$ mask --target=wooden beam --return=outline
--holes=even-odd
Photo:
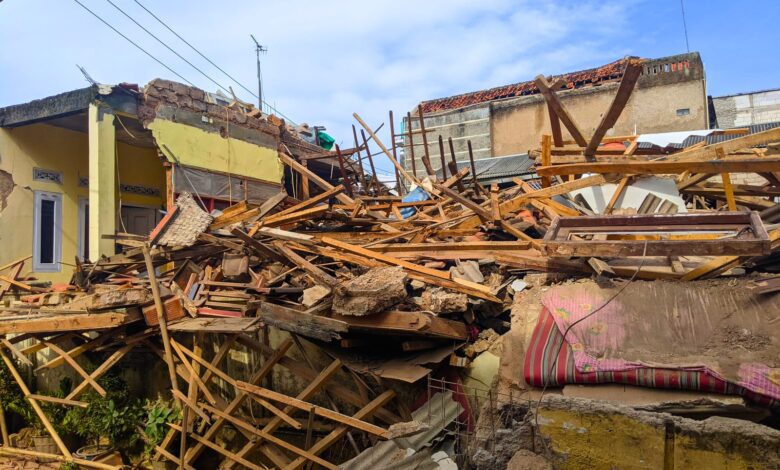
[[[158,322],[163,342],[166,362],[172,389],[178,391],[177,376],[175,370],[175,365],[171,347],[170,339],[167,328],[167,320],[165,317],[165,311],[161,297],[158,283],[148,245],[144,245],[142,249],[146,266],[147,274],[154,299]]]
[[[601,141],[609,129],[613,127],[625,107],[642,72],[642,68],[641,61],[636,59],[628,59],[625,70],[616,94],[608,110],[603,116],[584,152],[584,156],[593,156]]]
[[[669,174],[690,171],[694,173],[727,173],[751,172],[755,173],[780,171],[780,158],[774,157],[755,158],[751,157],[731,157],[727,159],[704,161],[689,161],[685,160],[671,161],[619,162],[602,162],[556,165],[537,168],[537,173],[541,176],[564,175],[575,175],[589,173],[657,174]]]
[[[398,162],[378,138],[373,131],[357,113],[353,113],[353,117],[357,120],[374,141],[380,148],[402,176],[411,184],[419,185],[419,181],[415,178],[407,173],[406,171]],[[427,153],[427,146],[426,151]]]
[[[282,152],[278,152],[279,157],[282,162],[299,173],[304,174],[315,184],[325,191],[333,190],[335,187],[299,163],[292,157]],[[334,195],[341,202],[345,204],[353,204],[354,200],[348,196],[342,193]]]
[[[560,101],[556,93],[550,87],[550,85],[543,75],[540,75],[535,78],[535,83],[540,92],[543,96],[549,107],[553,109],[556,114],[579,146],[586,147],[588,143],[577,126],[573,119]]]
[[[390,436],[387,430],[378,426],[351,417],[311,403],[288,396],[259,386],[255,386],[242,381],[237,381],[237,387],[243,391],[257,395],[264,398],[297,408],[304,411],[312,411],[318,416],[333,420],[359,430],[375,435],[379,437],[386,438]]]
[[[111,328],[137,321],[141,319],[141,314],[135,310],[126,312],[110,312],[95,314],[72,314],[48,315],[40,314],[41,318],[13,320],[8,319],[0,323],[0,334],[4,335],[11,334],[37,333],[94,330]]]
[[[541,166],[551,166],[551,148],[552,144],[550,135],[544,134],[541,141]],[[541,178],[541,183],[543,188],[551,187],[551,178],[546,176]]]
[[[375,412],[395,396],[395,392],[391,390],[387,390],[359,410],[352,418],[363,420],[371,417]],[[345,425],[340,425],[332,431],[332,432],[316,443],[308,451],[316,455],[323,452],[343,437],[347,432],[349,427]],[[283,469],[286,470],[296,470],[302,466],[306,461],[303,457],[299,457]]]
[[[734,191],[732,185],[729,173],[722,173],[721,176],[723,182],[724,190],[725,195],[727,200],[727,204],[729,211],[737,211],[737,207],[735,199]]]
[[[71,460],[72,456],[69,450],[62,440],[50,421],[36,400],[30,397],[32,394],[11,360],[4,354],[0,348],[0,356],[19,387],[43,425],[66,460]]]
[[[331,198],[344,191],[344,185],[339,185],[329,190],[327,190],[311,198],[293,206],[265,218],[263,222],[269,222],[280,217],[307,209],[321,203],[327,202]]]
[[[611,214],[620,197],[629,183],[631,176],[626,176],[620,180],[615,190],[608,203],[605,207],[603,213],[606,215]]]

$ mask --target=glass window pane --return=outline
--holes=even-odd
[[[55,219],[55,202],[50,200],[41,200],[39,236],[40,244],[40,263],[45,264],[49,264],[54,263]]]

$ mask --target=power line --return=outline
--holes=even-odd
[[[261,99],[258,95],[235,78],[219,66],[184,38],[174,30],[165,22],[146,7],[139,0],[134,0],[137,4],[179,39],[198,54],[210,64],[247,92],[256,98]],[[271,110],[292,123],[295,124],[293,120],[284,114],[264,100],[260,101],[267,106]]]
[[[197,71],[202,75],[228,94],[232,94],[229,90],[221,85],[195,65],[188,60],[147,29],[132,17],[110,0],[105,0],[144,31],[156,40],[170,51]]]
[[[173,34],[218,70],[246,91],[256,98],[258,98],[257,94],[256,94],[216,64],[190,43],[175,31],[166,23],[137,0],[134,0],[137,4]]]
[[[111,29],[138,49],[161,65],[169,71],[188,84],[194,87],[195,85],[157,58],[122,33],[101,17],[91,10],[78,0],[72,0],[75,2]]]

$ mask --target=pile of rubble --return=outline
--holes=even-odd
[[[0,354],[10,370],[16,367],[7,352],[26,365],[29,355],[48,347],[57,356],[42,367],[70,366],[85,380],[66,397],[57,399],[25,391],[26,399],[80,407],[79,394],[90,388],[101,391],[97,380],[136,346],[154,352],[166,365],[174,397],[185,413],[156,447],[156,456],[190,468],[207,447],[231,466],[297,468],[311,463],[331,469],[348,460],[347,469],[381,461],[376,439],[389,439],[403,451],[397,459],[431,458],[433,439],[465,413],[475,419],[477,405],[443,390],[420,401],[426,376],[450,377],[486,351],[496,351],[500,337],[513,327],[513,307],[526,289],[539,290],[538,272],[559,279],[596,276],[600,282],[611,278],[609,290],[566,304],[578,293],[546,300],[547,315],[538,319],[549,334],[564,325],[551,359],[558,361],[582,320],[593,319],[635,280],[688,280],[775,269],[780,230],[777,226],[780,162],[774,142],[780,141],[780,127],[757,132],[730,132],[719,142],[674,150],[640,146],[635,136],[604,138],[627,102],[642,66],[630,63],[615,99],[590,140],[585,139],[555,93],[556,85],[539,76],[536,84],[548,103],[553,127],[537,152],[539,181],[483,188],[469,169],[446,164],[442,146],[442,174],[432,172],[426,144],[426,176],[422,179],[399,164],[394,143],[389,150],[356,114],[372,141],[396,167],[401,196],[344,169],[345,158],[354,169],[354,155],[368,150],[368,141],[347,152],[333,152],[342,166],[341,185],[333,186],[281,151],[280,159],[307,184],[304,198],[296,199],[283,192],[258,205],[241,202],[208,214],[194,195],[183,194],[148,238],[126,234],[107,235],[124,248],[119,254],[77,266],[70,286],[44,287],[20,276],[24,260],[2,268],[0,292],[14,299],[1,309],[0,333],[6,336]],[[220,365],[238,347],[262,358],[249,377],[238,377]],[[738,383],[752,399],[773,408],[780,399],[779,384],[761,389]],[[565,384],[549,368],[525,379],[542,390]],[[110,353],[95,371],[87,372],[73,358],[98,350]],[[451,403],[434,423],[417,412],[437,399]],[[763,186],[731,183],[730,173],[756,173],[767,180]],[[780,289],[777,278],[759,275],[755,295],[768,295]],[[275,383],[277,365],[302,381],[298,387]],[[237,431],[238,442],[226,447],[220,430],[228,424]],[[217,349],[203,348],[204,333],[227,337]],[[74,331],[80,339],[68,352],[56,344]],[[673,187],[674,197],[661,198],[657,185]],[[257,419],[246,403],[260,404],[265,415]],[[583,323],[597,333],[613,323]],[[60,459],[70,459],[69,449],[59,440]],[[620,341],[611,339],[605,354],[612,354]],[[562,140],[561,122],[575,140]],[[286,354],[295,344],[297,356]]]

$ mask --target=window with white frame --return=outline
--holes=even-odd
[[[39,272],[59,272],[61,268],[62,218],[62,195],[58,193],[35,191],[34,196],[33,251],[33,270]]]

